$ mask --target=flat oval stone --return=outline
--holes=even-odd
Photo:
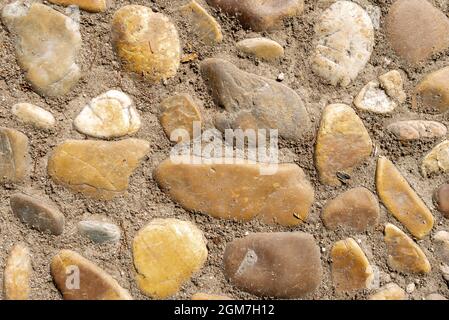
[[[264,169],[271,170],[270,165],[259,163],[234,163],[234,159],[216,159],[208,162],[201,158],[193,158],[173,157],[161,163],[155,170],[153,175],[160,187],[187,210],[196,211],[208,214],[216,218],[233,219],[240,221],[247,221],[257,218],[266,223],[272,224],[276,223],[287,226],[297,225],[306,220],[314,198],[314,190],[301,168],[294,164],[279,164],[272,174],[260,174]]]
[[[78,230],[80,234],[88,238],[94,242],[100,244],[110,242],[117,242],[120,240],[121,234],[120,228],[114,224],[102,221],[90,220],[83,220],[78,223]]]
[[[89,104],[84,107],[78,116],[74,119],[74,125],[77,130],[87,135],[100,138],[108,138],[119,137],[136,133],[140,129],[141,123],[140,117],[130,97],[120,91],[115,90],[111,90],[93,99]]]
[[[8,258],[6,262],[6,266],[4,272],[4,281],[3,285],[4,289],[4,295],[6,300],[29,300],[31,290],[30,285],[30,281],[32,270],[30,251],[24,244],[16,244],[11,250]]]
[[[18,193],[12,195],[10,198],[10,205],[13,212],[23,223],[42,232],[49,232],[55,235],[59,235],[63,233],[64,225],[64,215],[59,210],[56,205],[48,200],[41,198]]]
[[[337,176],[337,172],[351,173],[353,168],[359,165],[371,155],[372,147],[372,141],[363,123],[351,107],[343,104],[331,104],[325,108],[322,115],[315,148],[315,162],[319,175],[320,180],[322,184],[337,186],[341,184]]]
[[[449,108],[449,67],[445,67],[429,74],[425,76],[415,89],[412,99],[412,105],[414,109],[418,109],[421,111],[428,111],[432,113],[445,113]]]
[[[264,31],[277,29],[281,27],[282,22],[285,18],[300,15],[304,9],[304,0],[252,0],[251,2],[235,0],[207,0],[208,4],[222,10],[223,12],[236,17],[244,27],[256,31]]]
[[[138,166],[141,159],[149,152],[149,144],[147,141],[138,139],[124,139],[126,140],[114,141],[74,140],[67,140],[55,148],[48,161],[48,173],[55,182],[63,185],[76,192],[80,192],[87,196],[103,199],[110,199],[121,194],[127,190],[129,177]]]
[[[33,125],[35,127],[42,129],[49,129],[55,126],[56,121],[53,115],[49,112],[39,107],[29,103],[19,103],[12,106],[12,113],[22,122]]]
[[[133,251],[134,263],[137,273],[136,278],[137,284],[143,294],[153,298],[162,299],[177,293],[185,282],[189,281],[193,274],[197,272],[201,269],[207,258],[207,253],[206,241],[201,231],[192,223],[175,219],[154,219],[137,233],[133,241]]]
[[[389,283],[384,286],[377,292],[374,294],[370,296],[369,300],[406,300],[407,296],[405,291],[395,283]]]
[[[302,100],[295,91],[273,80],[243,71],[228,61],[220,59],[207,59],[200,65],[202,75],[217,105],[227,110],[216,119],[216,125],[222,131],[229,128],[251,129],[255,130],[262,129],[275,129],[279,130],[279,135],[287,139],[298,139],[310,131],[311,123],[306,109]]]
[[[332,280],[337,292],[357,290],[368,288],[370,287],[374,279],[374,275],[373,270],[369,262],[364,253],[355,240],[348,238],[337,242],[333,245],[331,253],[332,261]]]
[[[267,60],[273,60],[282,57],[284,54],[284,48],[277,42],[270,39],[264,38],[249,38],[251,39],[246,39],[238,42],[236,45],[239,50],[247,54],[253,55],[260,59]]]
[[[432,270],[430,264],[426,256],[419,246],[414,241],[398,228],[391,224],[387,224],[385,228],[385,235],[384,239],[386,244],[388,255],[388,263],[390,267],[398,271],[406,273],[428,273]]]
[[[178,32],[175,26],[167,16],[161,13],[155,13],[148,7],[137,5],[127,5],[115,12],[112,23],[112,39],[114,47],[118,56],[122,61],[126,70],[142,75],[147,81],[155,83],[172,77],[175,75],[180,64],[181,50]]]
[[[194,293],[196,294],[192,295],[191,300],[233,300],[233,299],[227,296],[223,295],[219,295],[204,293]]]
[[[429,59],[432,54],[442,51],[449,46],[449,37],[446,36],[449,32],[449,20],[444,13],[434,7],[427,0],[397,0],[392,5],[386,19],[386,31],[387,37],[392,47],[398,55],[410,63],[415,64],[425,60]]]
[[[411,187],[391,161],[384,157],[379,157],[377,165],[376,176],[376,183],[377,193],[380,199],[391,214],[397,219],[416,237],[420,239],[426,236],[431,230],[434,223],[434,219],[432,214],[425,204]]]
[[[378,222],[380,209],[377,198],[367,189],[363,187],[359,187],[357,188],[351,189],[341,194],[327,203],[323,210],[322,218],[326,228],[333,230],[340,228],[357,232],[363,232],[373,228]]]
[[[437,206],[438,211],[440,211],[444,216],[445,217],[449,219],[449,184],[444,184],[434,191],[433,198]]]
[[[3,21],[15,38],[16,50],[16,56],[19,64],[26,74],[27,79],[38,93],[47,96],[59,96],[68,93],[78,81],[81,75],[77,61],[81,45],[81,37],[78,24],[70,18],[43,4],[35,3],[28,7],[19,0],[4,7],[2,13]]]
[[[408,141],[414,140],[429,139],[434,139],[442,137],[446,135],[447,129],[445,125],[441,123],[435,121],[415,120],[411,120],[407,121],[398,121],[391,124],[386,129],[393,133],[395,137],[399,140]]]
[[[65,6],[75,5],[79,7],[80,9],[91,12],[95,13],[99,12],[103,12],[107,10],[110,5],[111,0],[48,0],[52,3]]]
[[[434,235],[433,239],[435,243],[437,248],[436,252],[439,259],[444,263],[448,265],[449,265],[449,232],[445,231],[439,231]]]
[[[445,140],[433,148],[424,158],[422,162],[421,169],[422,174],[426,177],[429,176],[449,172],[449,140]]]
[[[397,105],[387,94],[380,86],[380,83],[377,81],[370,81],[359,93],[354,100],[354,105],[361,110],[375,113],[380,114],[387,114],[393,112]]]
[[[240,239],[236,239],[227,245],[224,254],[224,274],[231,283],[240,289],[259,296],[283,298],[303,298],[315,291],[320,284],[322,277],[322,269],[319,248],[312,235],[301,232],[274,232],[272,233],[255,233]]]
[[[133,300],[128,291],[121,287],[117,281],[111,276],[95,264],[73,251],[69,250],[62,250],[53,257],[50,267],[52,276],[57,287],[63,295],[64,300]]]
[[[29,153],[29,144],[27,136],[17,130],[8,128],[0,127],[0,180],[4,181],[19,182],[25,178],[29,172],[29,167],[31,160]]]
[[[367,12],[358,5],[349,1],[337,1],[325,10],[315,28],[315,35],[314,40],[315,46],[315,50],[312,54],[311,62],[312,70],[321,78],[326,82],[335,86],[338,85],[345,87],[353,81],[369,60],[374,46],[374,31],[372,22]]]

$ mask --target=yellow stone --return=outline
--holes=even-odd
[[[252,39],[247,39],[237,42],[237,48],[243,52],[253,55],[260,59],[268,60],[272,60],[284,56],[284,49],[280,44],[275,41],[265,38],[250,38]]]
[[[52,3],[65,6],[75,5],[79,7],[80,9],[91,12],[95,13],[99,12],[103,12],[108,8],[110,4],[110,0],[48,0]]]
[[[28,300],[30,295],[30,280],[32,271],[31,258],[29,249],[24,244],[18,244],[13,247],[7,260],[4,275],[4,292],[6,300]]]
[[[332,275],[333,283],[337,291],[348,291],[369,288],[374,278],[373,270],[369,262],[364,253],[355,240],[351,238],[347,238],[347,239],[336,242],[333,247],[331,252],[332,262]]]
[[[223,295],[219,295],[204,293],[194,293],[196,294],[192,295],[191,300],[233,300],[233,299],[227,296]]]
[[[30,161],[29,150],[29,145],[27,136],[20,132],[14,129],[0,127],[0,180],[16,182],[22,181],[26,176],[28,174]]]
[[[406,273],[428,273],[432,270],[430,264],[426,256],[419,246],[414,241],[398,228],[391,224],[387,224],[385,228],[385,235],[384,239],[386,243],[388,255],[388,262],[391,268]]]
[[[384,286],[377,292],[369,297],[369,300],[404,300],[406,299],[406,295],[405,291],[396,284],[394,283],[389,283]]]
[[[421,112],[427,110],[434,112],[441,113],[446,112],[449,108],[449,88],[448,84],[449,80],[449,67],[445,67],[427,75],[418,85],[415,90],[412,100],[412,106],[416,109],[420,109]]]
[[[421,166],[421,170],[422,174],[426,177],[434,174],[445,173],[449,171],[449,140],[444,140],[432,149],[424,158]]]
[[[142,293],[150,297],[163,299],[178,292],[183,284],[189,280],[193,274],[201,269],[207,258],[207,253],[206,241],[201,231],[192,223],[175,219],[154,219],[137,233],[133,242],[133,251],[134,263],[137,273],[136,278],[137,284]]]
[[[106,199],[110,199],[123,193],[128,187],[128,181],[129,177],[149,150],[149,144],[147,141],[138,139],[126,139],[113,142],[105,141],[83,140],[68,140],[56,147],[51,156],[48,162],[48,173],[53,180],[73,190],[95,198]]]
[[[388,210],[397,219],[416,237],[421,239],[427,235],[431,230],[434,223],[434,219],[432,214],[425,204],[415,192],[391,161],[384,157],[380,157],[378,160],[376,174],[376,186],[378,195],[385,206]]]

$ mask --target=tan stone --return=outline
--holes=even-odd
[[[384,157],[380,157],[377,164],[376,179],[376,186],[378,195],[381,200],[390,213],[397,219],[417,238],[424,238],[431,230],[434,223],[434,219],[432,214],[425,204],[407,182],[391,161]]]
[[[65,300],[133,300],[128,291],[122,288],[116,280],[95,264],[73,251],[69,250],[61,250],[58,254],[53,257],[50,267],[52,276],[57,287],[61,292]]]
[[[406,300],[407,296],[406,297],[406,292],[396,284],[394,283],[389,283],[384,286],[376,293],[370,296],[368,300]]]
[[[128,181],[129,177],[149,150],[149,144],[146,140],[132,139],[127,139],[114,142],[87,140],[67,140],[55,148],[48,162],[48,173],[53,180],[73,190],[95,198],[110,199],[123,193],[128,187]]]
[[[400,103],[404,103],[406,99],[406,94],[403,89],[403,80],[401,75],[398,70],[392,70],[378,77],[379,81],[381,87],[386,91],[387,95],[394,99]]]
[[[202,232],[192,223],[175,219],[154,219],[137,233],[133,241],[133,251],[134,263],[137,273],[136,278],[137,284],[143,294],[153,298],[158,298],[162,299],[177,293],[182,285],[190,279],[193,274],[201,269],[207,258],[207,253],[206,242]]]
[[[370,81],[359,93],[354,100],[354,105],[358,108],[364,111],[374,112],[380,114],[387,114],[393,112],[397,105],[387,94],[380,86],[380,83],[377,81]]]
[[[445,67],[429,74],[425,76],[415,89],[412,99],[412,107],[421,111],[428,111],[434,113],[445,113],[449,108],[449,67]]]
[[[371,155],[372,147],[372,142],[368,133],[363,123],[351,107],[343,104],[331,104],[326,107],[323,112],[317,137],[315,149],[315,162],[319,175],[321,183],[334,186],[342,184],[337,176],[337,172],[351,173],[353,168],[359,165]]]
[[[284,50],[282,46],[278,43],[270,39],[264,38],[250,38],[252,39],[247,39],[240,41],[236,44],[238,49],[243,52],[248,54],[253,55],[260,59],[267,60],[273,60],[282,57],[284,54]]]
[[[42,129],[49,129],[55,126],[56,121],[53,115],[49,112],[37,106],[27,103],[19,103],[12,106],[12,113],[21,121],[25,123],[33,125],[35,127]]]
[[[30,160],[29,151],[28,138],[22,133],[13,129],[0,127],[0,180],[5,181],[20,182],[25,178],[29,171]]]
[[[204,293],[194,293],[196,294],[192,295],[191,300],[233,300],[233,299],[227,296],[223,295],[219,295]]]
[[[440,143],[431,150],[424,158],[422,162],[421,169],[422,174],[426,177],[434,174],[438,174],[445,173],[449,171],[449,140],[445,140]]]
[[[430,264],[426,256],[419,246],[414,241],[398,228],[391,224],[387,224],[385,228],[385,235],[384,239],[386,243],[388,255],[388,263],[390,267],[398,271],[406,273],[428,273],[432,270]]]
[[[6,266],[4,272],[4,295],[7,300],[29,300],[31,290],[30,285],[30,281],[32,270],[30,251],[24,244],[17,244],[12,248],[6,263]]]
[[[65,6],[75,5],[79,7],[80,9],[91,12],[95,13],[99,12],[103,12],[107,10],[110,5],[112,1],[108,0],[48,0],[52,3]]]
[[[446,135],[447,131],[446,126],[441,123],[435,121],[415,120],[410,120],[408,121],[401,121],[395,122],[389,125],[386,129],[394,134],[397,139],[405,141],[427,139],[433,139],[441,137]]]
[[[448,300],[448,299],[441,295],[437,293],[434,293],[427,295],[425,299],[426,300]]]
[[[297,225],[306,220],[314,197],[314,190],[301,168],[294,164],[279,164],[276,168],[268,164],[256,163],[234,163],[235,159],[212,159],[209,164],[204,159],[195,157],[191,159],[183,157],[165,160],[155,170],[153,175],[160,187],[168,193],[173,199],[181,204],[185,209],[205,213],[217,218],[228,219],[234,219],[240,221],[248,221],[256,217],[266,223],[276,223],[287,226]],[[264,169],[271,174],[262,174]]]

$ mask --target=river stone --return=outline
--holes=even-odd
[[[86,11],[95,13],[99,12],[103,12],[107,10],[112,0],[48,0],[52,3],[64,6],[69,6],[74,5],[78,6],[81,9]]]
[[[217,218],[247,221],[257,218],[266,223],[272,224],[276,223],[286,226],[293,226],[299,224],[307,219],[314,197],[314,190],[302,169],[295,164],[278,164],[273,174],[260,174],[265,169],[271,169],[269,164],[255,163],[234,163],[235,159],[212,159],[210,163],[201,158],[172,157],[161,163],[155,170],[153,175],[160,187],[170,195],[173,200],[181,204],[185,209],[205,213]]]
[[[303,298],[314,292],[321,283],[322,271],[319,248],[312,235],[301,232],[273,232],[271,233],[255,233],[231,242],[226,246],[224,257],[224,274],[235,286],[244,291],[260,296],[283,298]]]
[[[431,230],[434,223],[434,219],[432,214],[425,204],[411,187],[391,161],[384,157],[379,157],[377,165],[376,176],[376,183],[377,193],[380,199],[391,214],[397,219],[409,230],[411,234],[420,239],[426,236]]]
[[[364,232],[376,226],[378,222],[380,209],[377,198],[367,189],[363,187],[359,187],[357,188],[351,189],[341,194],[327,203],[322,212],[322,218],[326,228],[333,230],[340,228],[356,232]]]
[[[127,290],[123,289],[115,279],[96,265],[74,251],[68,250],[62,250],[53,257],[50,267],[52,275],[57,288],[62,292],[64,300],[133,300]]]
[[[282,57],[284,54],[284,50],[282,46],[278,43],[270,39],[264,38],[249,38],[251,39],[246,39],[238,42],[236,45],[239,50],[247,54],[253,55],[260,59],[267,60],[273,60]]]
[[[21,122],[33,125],[34,127],[42,129],[50,129],[56,125],[56,121],[53,115],[49,112],[39,107],[29,103],[19,103],[12,106],[12,112]]]
[[[322,15],[315,27],[315,35],[314,40],[315,46],[315,50],[312,54],[311,62],[313,71],[326,82],[335,86],[340,85],[344,87],[348,86],[357,76],[369,60],[374,46],[374,29],[370,18],[366,11],[356,4],[349,1],[337,1],[330,6]]]
[[[429,74],[419,83],[415,89],[412,101],[412,107],[421,111],[428,111],[432,113],[445,113],[449,108],[449,66],[438,70]]]
[[[136,278],[137,284],[143,294],[153,298],[163,299],[178,292],[183,284],[190,280],[191,276],[201,269],[207,258],[207,253],[206,241],[201,231],[192,223],[175,219],[154,219],[147,225],[138,231],[133,241],[133,251],[134,263],[137,273]]]
[[[89,220],[83,220],[78,223],[78,230],[80,234],[88,238],[92,241],[100,244],[110,242],[117,242],[120,240],[121,234],[120,228],[114,224],[103,221]]]
[[[220,295],[204,293],[194,293],[196,294],[192,295],[191,300],[233,300],[233,299],[229,297],[224,295]]]
[[[114,47],[118,56],[124,64],[125,69],[143,76],[148,82],[155,83],[173,77],[179,68],[181,55],[181,49],[178,32],[175,26],[167,16],[161,13],[155,13],[148,7],[137,5],[126,5],[115,12],[112,23],[112,39]]]
[[[385,239],[388,255],[388,264],[393,269],[405,273],[428,273],[432,270],[430,264],[426,256],[419,246],[414,241],[398,228],[391,224],[387,224],[385,228],[385,234],[384,241]]]
[[[447,299],[443,296],[437,293],[433,293],[428,295],[425,297],[425,300],[449,300]]]
[[[436,174],[445,173],[449,171],[449,140],[445,140],[433,148],[424,158],[422,162],[421,169],[422,174],[426,177]]]
[[[445,231],[439,231],[434,235],[433,239],[436,244],[437,249],[436,251],[437,255],[442,262],[448,265],[449,265],[449,232]]]
[[[434,202],[437,204],[437,208],[443,215],[445,217],[449,219],[449,184],[445,184],[441,185],[438,189],[436,189],[433,195]]]
[[[416,64],[425,60],[429,59],[432,54],[439,52],[445,49],[449,46],[449,38],[447,35],[449,32],[449,20],[444,13],[434,7],[427,0],[397,0],[391,7],[386,19],[386,30],[387,38],[395,52],[409,63]]]
[[[141,123],[140,117],[130,97],[120,91],[115,90],[111,90],[91,100],[89,104],[84,107],[74,121],[74,125],[77,130],[87,135],[99,138],[107,138],[120,137],[126,135],[131,135],[135,133],[140,129]]]
[[[41,198],[24,194],[18,193],[12,195],[10,198],[10,205],[13,212],[23,223],[42,232],[48,232],[55,235],[59,235],[63,233],[64,225],[64,215],[59,210],[56,205],[48,200]]]
[[[403,88],[403,80],[401,75],[398,70],[392,70],[378,77],[379,82],[381,87],[384,89],[388,96],[392,98],[396,101],[400,103],[404,103],[406,99],[406,94]]]
[[[101,199],[110,199],[121,194],[127,190],[129,177],[137,167],[141,159],[149,152],[149,144],[147,141],[138,139],[124,139],[126,140],[114,141],[74,140],[67,140],[55,148],[48,162],[48,172],[51,178],[56,182],[63,185],[76,192],[80,192],[88,196]]]
[[[373,270],[369,262],[364,253],[355,240],[348,238],[347,239],[336,242],[332,248],[331,254],[332,262],[332,280],[337,292],[357,290],[368,288],[370,287],[374,279],[374,275]]]
[[[16,55],[19,64],[26,74],[27,79],[38,93],[47,96],[59,96],[68,93],[78,81],[81,75],[79,66],[76,62],[81,46],[81,37],[78,24],[70,18],[45,5],[38,3],[33,3],[29,7],[20,0],[4,6],[2,13],[3,22],[15,37]]]
[[[370,81],[359,93],[354,100],[354,105],[358,108],[362,110],[380,114],[386,114],[390,113],[395,109],[397,105],[387,94],[380,86],[380,83],[377,81]]]
[[[222,130],[229,128],[238,129],[275,129],[279,130],[279,135],[287,139],[299,139],[310,129],[311,125],[307,111],[302,100],[295,91],[275,81],[240,70],[230,62],[219,59],[206,59],[201,65],[201,73],[206,82],[217,105],[227,110],[216,119],[216,125]]]
[[[6,262],[6,266],[4,272],[4,296],[6,300],[28,300],[30,295],[31,288],[30,287],[30,281],[32,270],[30,251],[24,244],[16,244],[11,250],[8,258]]]
[[[29,155],[29,144],[27,136],[16,130],[8,128],[0,127],[0,180],[3,181],[20,182],[27,176],[31,159]]]
[[[282,22],[285,18],[300,15],[304,9],[304,0],[251,0],[247,1],[233,0],[206,0],[208,4],[222,10],[223,12],[236,17],[245,28],[251,29],[254,31],[264,31],[277,29],[281,27]]]
[[[384,286],[376,293],[370,296],[369,300],[406,300],[407,296],[405,291],[396,284],[394,283],[389,283]]]
[[[393,133],[395,137],[399,140],[406,141],[428,139],[434,139],[442,137],[446,135],[447,131],[446,126],[441,123],[435,121],[417,120],[411,120],[407,121],[398,121],[391,124],[386,129]]]
[[[315,149],[315,162],[319,175],[320,180],[322,184],[337,186],[341,184],[337,176],[340,171],[350,175],[353,168],[361,164],[371,155],[372,147],[372,142],[368,133],[363,123],[351,107],[343,104],[331,104],[326,107],[323,112],[317,137]]]

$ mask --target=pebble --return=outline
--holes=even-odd
[[[143,76],[148,81],[152,83],[158,83],[174,76],[180,66],[181,52],[181,47],[178,32],[175,26],[167,16],[161,13],[155,13],[148,7],[137,5],[128,5],[122,7],[114,13],[112,24],[112,35],[113,45],[118,56],[124,64],[125,69]]]
[[[64,215],[59,210],[55,204],[46,199],[41,198],[20,193],[15,193],[10,198],[10,205],[13,213],[25,224],[42,232],[48,232],[55,235],[59,235],[63,233],[64,225]]]
[[[70,18],[45,5],[38,3],[33,3],[29,7],[21,1],[17,1],[4,6],[2,13],[3,22],[14,36],[16,47],[16,55],[19,64],[25,72],[27,79],[38,93],[47,96],[59,96],[68,93],[81,77],[80,68],[76,62],[81,46],[81,37],[78,24]]]
[[[16,244],[11,250],[8,258],[6,262],[6,266],[4,272],[4,296],[6,300],[28,300],[30,297],[31,288],[30,287],[30,280],[32,272],[31,258],[29,248],[22,244]]]
[[[233,299],[225,295],[219,295],[204,293],[194,293],[196,294],[192,295],[191,300],[233,300]]]
[[[388,255],[388,263],[391,268],[400,272],[407,273],[428,273],[432,270],[430,264],[426,256],[419,246],[414,241],[398,228],[391,224],[387,224],[385,228],[385,235],[384,239],[386,244]]]
[[[106,11],[109,7],[112,1],[113,0],[49,0],[49,2],[60,5],[65,6],[77,5],[79,8],[86,11],[95,13],[102,12]]]
[[[449,20],[444,13],[433,6],[426,0],[397,0],[392,5],[386,19],[386,30],[387,38],[395,52],[401,57],[411,64],[417,64],[430,58],[432,54],[440,52],[449,46],[449,39],[447,35],[449,32]]]
[[[415,290],[415,283],[411,283],[406,286],[406,291],[408,294],[412,294]]]
[[[370,81],[359,93],[354,100],[354,105],[358,108],[362,110],[380,114],[386,114],[391,113],[395,109],[397,105],[386,93],[380,86],[379,81]]]
[[[434,235],[433,239],[437,246],[437,250],[436,252],[439,259],[444,263],[449,265],[449,232],[445,231],[439,231]]]
[[[311,123],[303,101],[295,91],[273,80],[243,71],[228,61],[220,59],[206,59],[201,65],[201,72],[217,105],[223,107],[226,111],[216,118],[216,126],[222,131],[228,128],[252,129],[278,129],[279,136],[289,139],[298,139],[310,131]]]
[[[111,138],[134,134],[140,129],[141,123],[140,117],[133,104],[131,98],[121,91],[111,90],[91,100],[89,104],[84,107],[74,121],[75,128],[80,132],[93,137],[102,138]]]
[[[284,54],[284,50],[282,46],[278,43],[270,39],[264,38],[250,38],[237,42],[236,47],[241,51],[247,54],[249,54],[263,60],[273,60],[282,57]]]
[[[337,175],[340,171],[346,174],[351,174],[353,168],[361,164],[371,155],[372,149],[372,142],[368,133],[363,123],[352,108],[344,104],[331,104],[325,108],[322,115],[315,148],[315,162],[321,183],[327,185],[337,186],[342,184]]]
[[[124,139],[126,140],[114,141],[74,140],[67,140],[55,148],[50,157],[48,163],[48,173],[55,182],[59,183],[76,192],[80,192],[87,196],[107,200],[119,195],[127,190],[129,177],[138,166],[141,159],[149,152],[149,144],[147,141],[138,139]]]
[[[389,283],[384,286],[376,293],[370,296],[369,300],[406,300],[407,298],[406,292],[400,287],[397,284],[393,283]]]
[[[88,238],[94,242],[99,244],[111,242],[114,243],[119,241],[121,236],[121,232],[119,227],[117,225],[103,221],[91,220],[83,220],[78,223],[78,230],[80,234]]]
[[[380,210],[377,198],[367,189],[363,187],[359,187],[346,191],[328,202],[324,208],[322,213],[322,217],[324,224],[328,229],[333,230],[340,228],[356,232],[364,232],[376,226],[378,222]]]
[[[0,127],[0,170],[0,180],[4,181],[19,182],[23,180],[28,175],[31,159],[29,153],[29,141],[26,135],[14,129]]]
[[[446,135],[447,131],[446,126],[441,123],[435,121],[417,120],[411,120],[407,121],[398,121],[388,125],[387,130],[393,133],[395,137],[399,140],[405,141],[409,141],[427,139],[434,139],[442,137]]]
[[[433,293],[428,295],[425,297],[425,300],[448,300],[448,299],[441,295],[437,293]]]
[[[163,299],[172,295],[178,292],[183,284],[189,281],[193,274],[199,271],[205,262],[208,254],[205,239],[202,231],[193,224],[189,222],[168,218],[170,219],[154,219],[147,225],[138,231],[133,241],[133,251],[134,263],[137,273],[136,278],[137,284],[144,295],[154,298]]]
[[[449,184],[443,184],[437,189],[435,191],[433,195],[434,202],[438,205],[437,206],[438,211],[442,213],[445,218],[449,219]]]
[[[389,97],[393,98],[396,101],[400,103],[404,103],[406,99],[406,93],[404,92],[402,76],[398,70],[392,70],[378,77],[380,85],[385,91]]]
[[[12,110],[13,115],[15,115],[21,122],[33,125],[34,127],[42,129],[50,129],[56,125],[56,121],[53,115],[49,112],[39,107],[29,103],[20,103],[13,105]]]
[[[224,255],[224,274],[231,283],[240,289],[259,296],[282,298],[302,298],[306,297],[317,289],[321,282],[323,270],[321,264],[319,248],[312,235],[301,232],[274,232],[270,233],[255,233],[243,238],[237,239],[227,244]]]
[[[271,170],[268,164],[256,163],[234,163],[236,159],[218,159],[213,163],[209,163],[200,158],[195,157],[191,159],[179,157],[165,160],[154,170],[153,175],[160,187],[164,190],[177,202],[187,210],[205,213],[217,218],[245,221],[257,218],[265,223],[292,226],[300,224],[307,219],[314,197],[314,190],[302,169],[295,164],[278,164],[274,174],[261,174],[263,169]]]
[[[357,76],[364,67],[370,58],[374,45],[374,29],[370,18],[366,11],[356,4],[349,1],[337,1],[325,10],[315,28],[315,50],[312,54],[312,70],[321,78],[326,82],[334,86],[339,85],[346,88]]]
[[[449,140],[445,140],[440,143],[431,150],[423,159],[421,167],[421,171],[424,177],[445,173],[449,171]]]
[[[57,288],[61,291],[64,300],[133,300],[128,291],[121,287],[117,281],[111,276],[95,264],[73,251],[69,250],[61,250],[53,258],[50,267],[53,278]]]
[[[441,264],[440,267],[440,271],[442,272],[443,276],[443,277],[449,285],[449,266],[445,264]]]
[[[374,275],[373,270],[369,262],[364,253],[355,240],[351,238],[347,238],[347,239],[336,242],[331,250],[332,266],[332,280],[337,292],[357,290],[368,288],[370,287],[374,279]]]
[[[434,219],[432,214],[425,204],[415,192],[408,183],[391,161],[384,157],[379,157],[377,165],[376,178],[376,183],[377,193],[380,199],[391,214],[397,219],[409,230],[411,234],[420,239],[426,236],[431,230],[434,224]]]
[[[431,113],[445,113],[449,108],[449,88],[448,84],[449,80],[449,67],[445,67],[429,74],[424,77],[416,87],[412,99],[412,107],[416,110],[423,111],[427,111]]]

